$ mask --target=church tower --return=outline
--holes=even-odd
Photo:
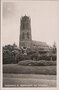
[[[32,39],[31,34],[31,21],[29,17],[25,15],[25,16],[22,17],[20,23],[20,34],[19,47],[28,48],[32,47],[31,46]]]

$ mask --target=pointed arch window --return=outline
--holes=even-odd
[[[29,39],[29,32],[27,32],[27,39]]]
[[[25,24],[23,22],[23,29],[25,29]]]
[[[25,39],[25,35],[23,31],[22,35],[22,39]]]

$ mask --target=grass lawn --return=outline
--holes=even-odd
[[[4,73],[3,76],[3,86],[6,87],[25,87],[23,86],[28,87],[56,87],[56,75],[47,75],[33,74],[10,74]]]
[[[56,75],[56,70],[57,72],[56,67],[57,66],[24,66],[16,64],[4,64],[3,67],[3,73],[16,74],[37,74],[50,75]]]

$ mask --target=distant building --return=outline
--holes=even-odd
[[[20,21],[20,40],[19,40],[19,46],[20,48],[22,47],[22,48],[32,48],[32,49],[36,49],[36,50],[38,49],[39,51],[44,51],[44,52],[49,51],[49,46],[47,45],[46,42],[34,41],[32,40],[32,35],[31,35],[31,21],[29,17],[25,15],[25,16],[24,16],[21,18],[21,21]],[[36,48],[37,48],[37,49]]]
[[[21,19],[20,26],[20,34],[19,47],[30,48],[32,43],[31,28],[31,21],[29,17],[25,15],[25,17],[24,15]]]

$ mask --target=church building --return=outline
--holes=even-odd
[[[27,48],[36,49],[37,48],[40,52],[40,50],[43,51],[44,49],[44,52],[49,51],[49,47],[46,42],[34,41],[32,40],[31,29],[31,21],[30,17],[29,17],[25,15],[26,16],[21,17],[20,24],[20,35],[19,44],[19,48]]]

